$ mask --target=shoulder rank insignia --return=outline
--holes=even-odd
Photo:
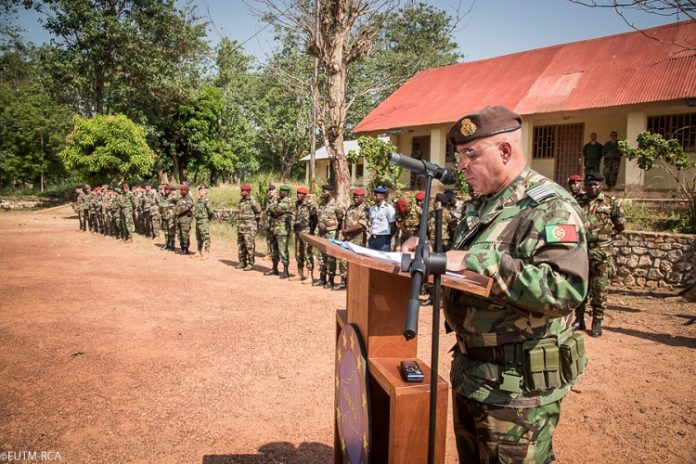
[[[575,225],[569,224],[563,225],[549,225],[545,226],[546,243],[578,243],[578,237]]]
[[[540,184],[525,191],[527,195],[536,202],[540,203],[544,200],[553,196],[556,196],[556,192],[555,192],[548,186],[544,184]]]

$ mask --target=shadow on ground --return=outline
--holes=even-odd
[[[603,330],[645,339],[670,346],[692,348],[696,348],[696,338],[693,338],[681,336],[673,336],[669,334],[651,333],[638,330],[619,327],[612,327],[604,326]]]
[[[333,449],[327,445],[313,442],[309,443],[302,443],[296,448],[292,443],[284,442],[274,442],[261,446],[256,454],[222,455],[207,455],[203,457],[202,464],[320,464],[333,462]]]

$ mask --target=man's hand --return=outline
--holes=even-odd
[[[465,262],[468,252],[464,250],[451,250],[446,253],[447,261],[447,271],[454,272],[459,272],[466,269],[466,264]],[[401,247],[402,253],[408,253],[413,254],[419,242],[419,238],[414,236],[407,239]]]

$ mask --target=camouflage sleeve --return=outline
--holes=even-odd
[[[621,207],[615,199],[612,203],[612,208],[611,219],[615,227],[621,225],[625,225],[625,217],[623,211]]]
[[[259,221],[261,216],[262,211],[260,205],[257,200],[253,197],[251,204],[251,208],[255,215],[257,221]]]
[[[368,209],[366,208],[362,208],[358,220],[358,224],[362,225],[365,230],[369,229]]]
[[[560,199],[553,199],[523,212],[509,253],[495,250],[490,243],[477,243],[470,249],[465,261],[467,269],[493,278],[492,296],[509,301],[518,307],[556,317],[568,314],[583,301],[587,293],[588,259],[586,240],[583,224],[578,212],[568,203]],[[566,239],[553,238],[555,226],[567,233]]]
[[[213,218],[214,216],[214,212],[208,201],[206,201],[205,204],[205,206],[208,217],[209,220]]]

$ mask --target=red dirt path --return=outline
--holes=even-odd
[[[63,463],[201,463],[205,464],[292,463],[332,463],[334,338],[335,310],[345,306],[345,294],[234,269],[237,247],[214,242],[210,261],[198,261],[163,251],[153,242],[138,236],[130,246],[106,237],[79,232],[70,208],[62,207],[44,211],[0,214],[0,452],[58,451]],[[687,317],[696,315],[696,305],[674,297],[653,298],[612,294],[603,338],[585,338],[591,359],[589,369],[575,390],[564,401],[561,423],[555,435],[555,448],[559,463],[696,463],[696,375],[696,325],[684,326]],[[430,310],[421,311],[419,357],[430,360]],[[448,378],[451,336],[442,333],[440,374]],[[447,430],[447,463],[457,462],[451,427]],[[259,270],[269,262],[259,258]]]

